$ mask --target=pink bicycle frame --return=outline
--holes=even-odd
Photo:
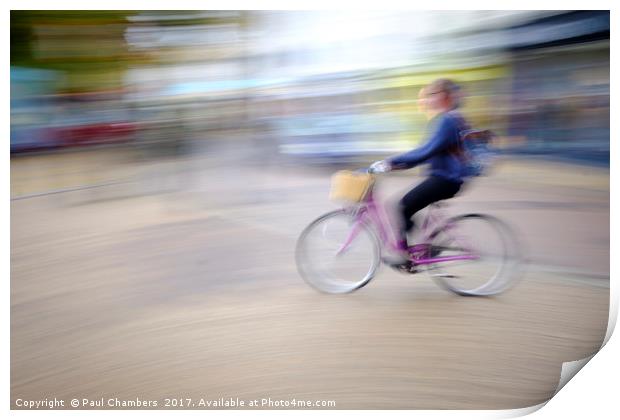
[[[350,233],[338,252],[339,254],[345,251],[353,240],[357,235],[362,225],[367,224],[374,226],[382,244],[392,251],[403,251],[397,239],[398,237],[395,229],[390,222],[384,208],[374,200],[373,192],[371,188],[364,202],[356,211],[356,220]],[[431,257],[430,250],[431,252],[430,244],[433,235],[442,224],[445,219],[436,214],[437,211],[433,211],[429,210],[422,225],[422,229],[424,241],[423,243],[410,246],[408,250],[411,256],[411,260],[414,265],[421,265],[463,260],[471,260],[480,258],[473,253],[466,253],[462,255],[438,257]],[[452,227],[449,222],[442,226],[444,233]],[[437,209],[438,205],[432,205]],[[469,247],[463,247],[466,249],[472,249]]]

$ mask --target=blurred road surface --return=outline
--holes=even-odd
[[[529,262],[527,272],[516,288],[497,298],[461,298],[438,288],[426,275],[404,276],[385,267],[367,287],[346,296],[323,295],[306,286],[296,272],[293,256],[296,235],[314,218],[336,206],[327,199],[330,171],[303,169],[293,166],[251,166],[215,165],[209,160],[136,167],[104,154],[92,156],[18,158],[12,162],[11,243],[11,400],[22,399],[120,398],[124,399],[209,398],[334,400],[338,409],[498,409],[527,407],[549,399],[557,386],[562,362],[584,358],[599,349],[607,327],[609,300],[609,171],[578,166],[540,162],[505,161],[491,177],[478,180],[448,208],[450,213],[485,212],[505,219],[519,232]],[[419,179],[415,172],[382,179],[381,190],[391,201]],[[174,173],[173,187],[156,190],[159,194],[142,194],[148,184],[163,173]],[[110,181],[122,182],[111,186],[38,196],[34,193]]]

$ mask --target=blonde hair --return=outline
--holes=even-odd
[[[448,96],[453,102],[455,108],[460,106],[460,86],[453,81],[449,79],[445,78],[441,78],[433,81],[424,89],[426,94],[431,93],[431,94],[445,92]]]
[[[442,78],[434,81],[429,84],[427,88],[435,92],[444,92],[452,94],[458,91],[460,87],[456,83],[449,79]]]

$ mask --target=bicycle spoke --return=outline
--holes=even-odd
[[[306,228],[299,239],[296,254],[299,270],[303,278],[314,287],[320,290],[332,293],[339,293],[351,291],[364,285],[371,279],[378,265],[379,246],[372,232],[358,222],[352,223],[351,215],[341,211],[336,211],[328,214],[318,219]]]
[[[488,216],[474,215],[467,215],[454,218],[443,228],[432,235],[434,242],[432,246],[433,255],[438,261],[430,263],[427,267],[430,276],[441,285],[455,293],[467,295],[484,295],[496,293],[507,283],[508,274],[507,269],[509,259],[506,235],[498,220]],[[460,260],[441,261],[441,257],[465,257],[472,254],[479,257]]]

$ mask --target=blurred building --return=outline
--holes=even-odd
[[[295,80],[286,86],[260,92],[258,98],[263,117],[273,120],[271,128],[281,142],[281,151],[304,158],[321,157],[329,160],[346,158],[350,155],[378,154],[406,149],[418,145],[423,138],[425,122],[416,110],[417,91],[436,77],[449,77],[463,85],[467,97],[463,111],[474,124],[492,129],[501,135],[501,145],[505,150],[558,155],[606,163],[609,153],[609,17],[608,11],[549,12],[533,11],[514,12],[469,11],[465,12],[421,12],[357,17],[352,23],[322,14],[267,14],[264,25],[283,29],[275,30],[276,42],[260,44],[257,49],[263,53],[256,66],[262,75],[283,74]]]
[[[509,133],[527,140],[527,150],[587,158],[608,163],[610,131],[609,109],[610,75],[609,46],[610,24],[608,11],[576,11],[538,19],[506,29],[511,41],[506,47],[510,50],[513,71],[512,82],[512,98]]]
[[[21,150],[19,145],[86,144],[136,140],[145,157],[178,156],[180,152],[194,152],[220,145],[254,149],[256,156],[325,161],[364,160],[414,147],[424,140],[425,121],[416,108],[419,88],[439,77],[450,77],[462,85],[467,96],[463,111],[474,124],[500,133],[502,148],[513,151],[557,154],[609,162],[609,11],[404,11],[400,13],[359,11],[194,11],[78,12],[48,11],[44,12],[11,12],[12,150]],[[30,128],[36,128],[38,141],[28,140]],[[30,93],[21,88],[33,81]]]
[[[124,76],[127,89],[126,102],[130,104],[135,119],[140,126],[137,138],[138,154],[142,160],[181,158],[193,153],[201,153],[210,146],[213,131],[232,130],[243,124],[246,119],[243,95],[240,88],[248,77],[244,63],[246,52],[243,35],[243,29],[246,15],[239,11],[143,11],[128,17],[128,28],[126,32],[126,40],[129,50],[148,59],[132,64]]]
[[[68,146],[116,143],[130,139],[130,133],[134,130],[127,115],[127,106],[124,100],[125,86],[123,78],[128,65],[134,57],[130,55],[125,42],[126,16],[129,12],[99,11],[11,11],[11,152],[18,152],[40,150],[51,150]]]

